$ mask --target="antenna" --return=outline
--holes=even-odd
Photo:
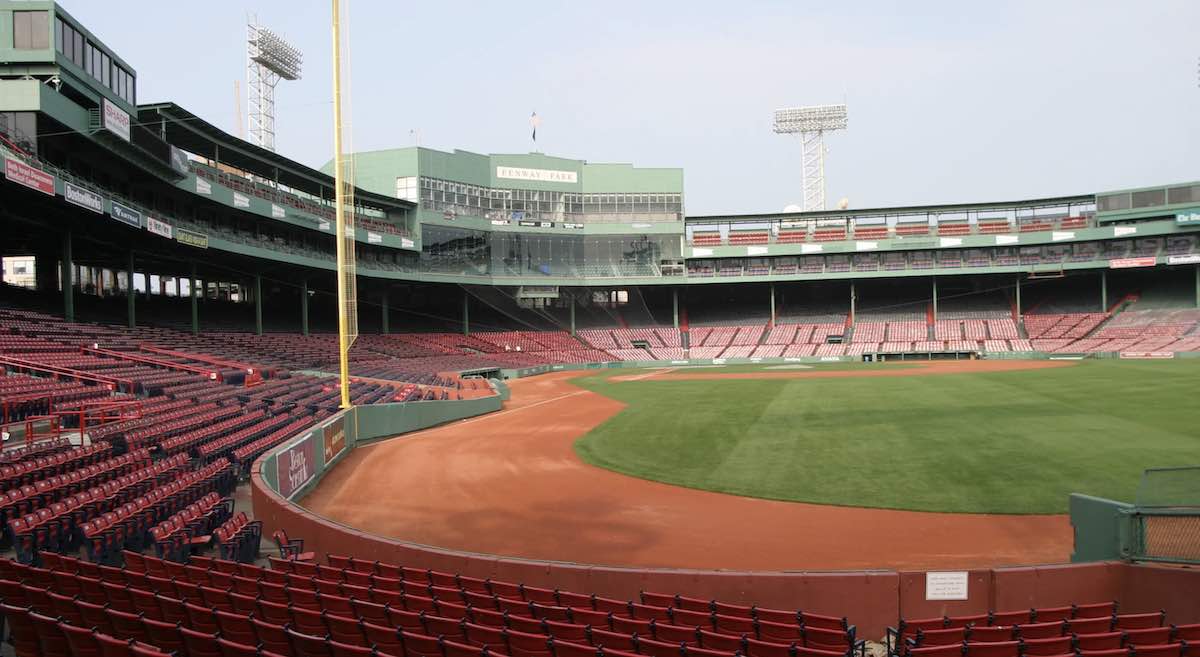
[[[802,146],[802,175],[804,199],[804,211],[808,212],[825,210],[824,160],[825,150],[822,134],[826,131],[847,129],[847,108],[845,104],[778,109],[774,113],[774,132],[778,134],[800,134]]]
[[[247,25],[247,92],[250,141],[271,151],[275,151],[275,106],[274,95],[275,87],[280,80],[296,80],[300,78],[303,56],[300,51],[269,29],[258,26],[254,17],[249,17]]]

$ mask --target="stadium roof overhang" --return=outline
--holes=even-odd
[[[161,128],[167,142],[193,154],[239,169],[317,197],[332,198],[335,186],[333,177],[239,138],[233,136],[174,103],[139,105],[138,121],[150,129]],[[355,197],[357,203],[383,210],[411,210],[417,206],[413,203],[356,188]]]

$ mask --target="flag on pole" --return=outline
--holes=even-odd
[[[532,139],[536,144],[536,137],[537,129],[541,123],[541,118],[537,114],[535,110],[530,117],[530,124],[532,131]]]

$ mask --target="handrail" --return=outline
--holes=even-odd
[[[107,386],[109,390],[120,391],[122,385],[126,386],[125,391],[133,393],[135,384],[132,380],[89,373],[68,368],[38,363],[11,356],[0,356],[0,365],[5,365],[21,368],[30,371],[51,374],[57,377],[67,377],[82,381],[100,384]]]
[[[124,360],[197,374],[201,375],[212,380],[221,380],[220,373],[215,370],[207,369],[195,366],[164,361],[144,356],[140,356],[126,352],[116,351],[93,347],[83,347],[82,352],[87,353],[106,356],[120,360]]]
[[[257,365],[227,360],[205,354],[190,352],[184,352],[155,346],[147,343],[137,345],[140,351],[166,356],[183,358],[216,366],[241,370],[251,374],[267,368]]]

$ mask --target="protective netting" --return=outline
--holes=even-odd
[[[1135,558],[1153,560],[1188,562],[1200,562],[1200,510],[1195,513],[1152,514],[1154,512],[1137,515],[1137,529],[1139,533],[1138,548],[1140,552]]]

